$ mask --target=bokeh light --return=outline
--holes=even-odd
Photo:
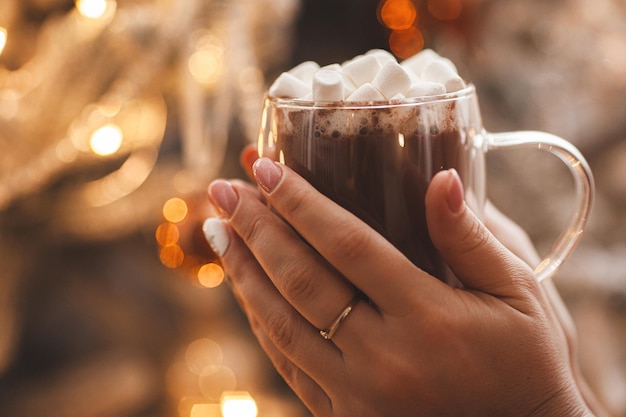
[[[0,27],[0,53],[1,55],[6,45],[7,41],[8,34],[7,31],[4,27]]]
[[[155,237],[157,241],[161,246],[165,246],[177,244],[180,237],[180,232],[177,226],[169,222],[164,222],[158,226],[155,233]]]
[[[414,4],[409,0],[385,0],[379,10],[379,18],[381,22],[391,30],[404,30],[409,28],[416,23],[417,16],[417,10]]]
[[[91,135],[89,144],[92,152],[97,155],[106,156],[116,153],[121,147],[123,140],[123,132],[119,127],[113,124],[108,124],[98,129]]]
[[[415,27],[411,27],[405,30],[394,30],[389,37],[389,43],[391,51],[400,58],[404,59],[412,56],[421,51],[424,47],[424,39],[423,35],[419,29]]]
[[[188,415],[190,417],[222,417],[222,415],[219,404],[202,403],[198,403],[192,405]]]
[[[183,264],[184,258],[184,253],[179,246],[174,244],[175,245],[168,245],[161,248],[159,252],[159,259],[163,265],[169,268],[177,268]]]
[[[214,288],[220,285],[224,280],[225,275],[224,271],[220,265],[213,263],[203,264],[199,269],[197,275],[199,283],[204,287],[209,288]]]
[[[108,8],[114,6],[114,2],[110,0],[76,0],[76,7],[79,13],[83,16],[92,19],[99,19],[104,15]]]
[[[182,198],[175,197],[166,201],[163,207],[162,213],[165,219],[170,222],[174,223],[178,223],[184,220],[188,213],[188,208],[187,204]]]
[[[238,392],[225,392],[222,397],[221,402],[221,409],[223,417],[256,417],[258,413],[258,408],[255,401],[249,393],[244,391]]]
[[[185,352],[185,362],[190,372],[199,375],[208,370],[213,370],[222,365],[223,357],[223,353],[219,344],[212,340],[206,338],[202,338],[190,343]]]

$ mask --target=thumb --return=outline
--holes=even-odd
[[[440,172],[432,179],[426,194],[426,214],[429,233],[434,244],[457,277],[466,288],[478,290],[497,296],[514,296],[523,287],[534,282],[534,273],[529,267],[501,244],[465,204],[462,184],[457,172],[454,169]]]

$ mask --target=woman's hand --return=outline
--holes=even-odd
[[[532,269],[494,238],[464,204],[460,180],[453,171],[440,172],[432,181],[426,197],[427,217],[431,238],[465,288],[455,290],[420,270],[375,231],[325,197],[289,169],[262,158],[255,163],[255,176],[272,210],[259,198],[258,192],[240,183],[213,182],[209,194],[228,220],[209,219],[204,230],[221,260],[257,337],[283,377],[317,416],[427,416],[448,415],[505,416],[590,415],[574,381],[565,335],[544,288],[535,281]],[[330,341],[323,339],[319,330],[327,329],[354,299],[355,287],[370,301],[358,301]]]

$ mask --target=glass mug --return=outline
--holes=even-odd
[[[592,174],[585,159],[575,147],[564,139],[542,132],[523,131],[506,133],[487,133],[483,127],[474,85],[470,85],[455,93],[397,101],[375,102],[317,102],[267,97],[264,103],[258,141],[259,155],[270,157],[292,168],[322,193],[360,218],[386,238],[417,266],[434,276],[453,285],[458,282],[433,245],[426,226],[424,199],[427,187],[437,171],[455,168],[462,179],[467,205],[482,219],[486,200],[486,174],[485,157],[487,152],[505,148],[534,148],[550,152],[560,158],[568,167],[573,176],[576,189],[576,211],[549,253],[535,270],[538,281],[552,276],[562,262],[569,256],[581,237],[592,205],[594,186]]]

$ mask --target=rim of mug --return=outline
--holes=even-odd
[[[439,102],[453,101],[472,96],[475,92],[475,85],[469,82],[464,88],[453,92],[434,95],[415,97],[394,100],[374,101],[318,101],[306,100],[295,98],[283,98],[266,95],[266,100],[281,107],[292,107],[312,109],[326,109],[339,108],[343,109],[382,108],[412,106],[418,104],[441,103]]]

